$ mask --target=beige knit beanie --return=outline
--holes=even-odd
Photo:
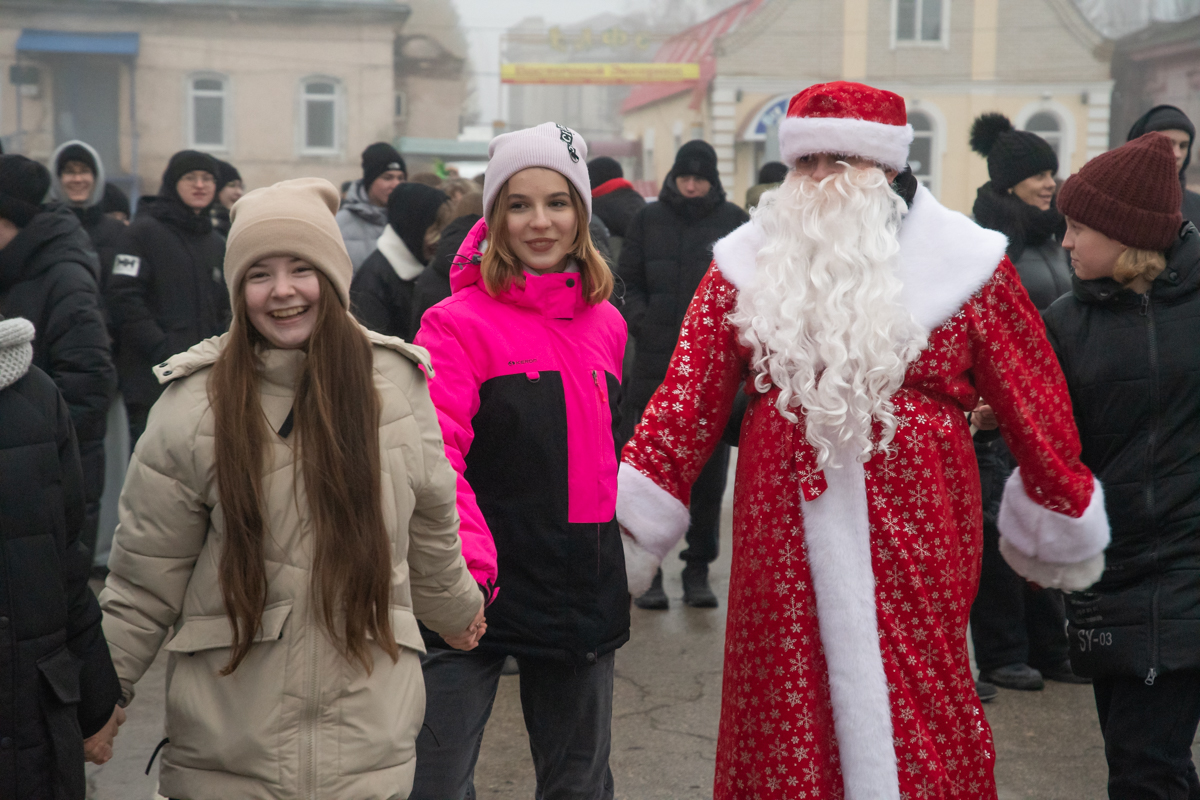
[[[225,280],[231,295],[240,290],[240,280],[248,268],[266,256],[286,255],[302,259],[321,271],[334,286],[344,307],[349,308],[349,288],[354,270],[335,218],[339,205],[339,193],[328,180],[317,178],[301,178],[281,182],[246,193],[231,209],[231,227],[227,242],[224,265]]]

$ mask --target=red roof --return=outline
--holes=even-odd
[[[714,48],[718,38],[734,30],[758,10],[767,0],[742,0],[710,18],[675,35],[665,41],[655,55],[654,62],[663,63],[700,63],[700,79],[695,81],[637,84],[621,106],[623,113],[686,91],[695,91],[698,96],[693,105],[698,104],[699,94],[711,83],[716,71]]]

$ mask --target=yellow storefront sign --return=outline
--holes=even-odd
[[[700,75],[699,63],[509,63],[501,65],[501,78],[503,83],[518,84],[632,84],[699,80]]]

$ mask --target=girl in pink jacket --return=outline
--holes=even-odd
[[[416,342],[430,350],[435,373],[429,384],[449,458],[458,473],[458,506],[464,557],[489,599],[486,634],[473,652],[452,651],[433,632],[425,632],[428,655],[422,659],[427,693],[426,723],[418,740],[413,800],[455,800],[473,795],[473,770],[505,656],[514,655],[520,665],[521,697],[541,798],[595,800],[614,796],[609,756],[614,653],[629,637],[629,601],[620,533],[615,518],[617,456],[614,442],[626,325],[609,301],[613,277],[587,233],[592,208],[584,140],[572,130],[548,123],[499,136],[491,143],[484,190],[485,217],[469,232],[451,269],[452,296],[425,312]]]

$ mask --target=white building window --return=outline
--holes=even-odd
[[[930,116],[920,111],[911,111],[908,115],[908,120],[914,131],[914,138],[910,148],[908,162],[913,171],[914,176],[924,185],[932,190],[934,176],[935,138],[934,122]]]
[[[950,4],[948,0],[893,0],[893,23],[894,39],[897,44],[945,44],[948,21],[945,16]]]
[[[188,80],[188,121],[189,145],[194,149],[214,151],[227,150],[228,112],[228,80],[225,76],[214,74],[192,75]]]
[[[1041,110],[1029,117],[1024,126],[1024,130],[1035,133],[1048,142],[1056,153],[1060,166],[1060,172],[1068,160],[1063,150],[1063,126],[1057,115],[1053,111]]]
[[[301,111],[301,132],[302,152],[306,154],[324,155],[337,153],[340,148],[339,135],[341,102],[338,81],[328,78],[308,78],[302,84]]]

